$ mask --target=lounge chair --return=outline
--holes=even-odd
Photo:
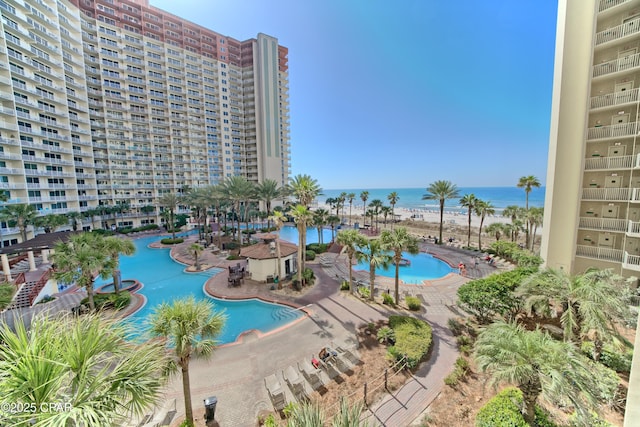
[[[323,381],[318,370],[319,369],[314,368],[310,362],[306,359],[302,362],[297,362],[298,370],[300,371],[310,384],[313,390],[317,389],[323,385]]]
[[[267,390],[270,398],[274,407],[277,411],[282,410],[287,404],[284,390],[280,382],[274,373],[264,379]]]
[[[308,396],[304,387],[304,380],[299,374],[292,366],[288,366],[283,372],[283,377],[291,390],[296,399],[301,400],[307,400]]]
[[[349,346],[345,344],[338,344],[335,348],[339,355],[339,357],[349,361],[351,364],[356,365],[361,363],[360,359],[357,354],[357,350],[355,350],[355,346]]]

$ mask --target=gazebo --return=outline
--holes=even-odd
[[[297,270],[296,259],[297,249],[297,245],[277,238],[276,234],[258,234],[254,236],[262,241],[255,244],[241,249],[240,255],[247,258],[247,269],[251,275],[251,279],[257,281],[273,282],[278,274],[278,261],[277,246],[280,246],[281,274],[288,276]]]

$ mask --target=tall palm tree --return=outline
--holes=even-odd
[[[616,326],[630,319],[629,302],[630,289],[626,280],[609,270],[590,269],[582,275],[572,276],[561,270],[551,269],[543,269],[528,277],[518,288],[517,293],[525,298],[525,309],[543,316],[555,316],[551,307],[563,307],[560,322],[563,328],[565,341],[575,341],[579,338],[589,338],[593,340],[595,349],[594,359],[598,359],[605,341],[611,341],[616,344],[622,343],[623,339]]]
[[[364,221],[366,224],[366,203],[369,197],[369,191],[365,191],[367,190],[360,192],[360,198],[363,202],[363,213]]]
[[[132,324],[96,314],[79,316],[35,317],[28,328],[19,319],[13,329],[4,322],[0,327],[0,369],[3,374],[0,378],[0,392],[7,402],[19,402],[25,408],[33,408],[35,411],[3,412],[2,417],[3,425],[22,426],[103,426],[126,425],[129,418],[143,415],[145,410],[157,404],[162,400],[166,377],[163,373],[169,360],[161,343],[157,341],[131,341]],[[57,410],[47,410],[51,402],[66,405]]]
[[[470,193],[472,194],[467,194],[462,197],[459,202],[461,206],[467,208],[468,220],[468,238],[467,247],[470,248],[471,226],[471,220],[472,214],[475,209],[476,202],[478,201],[474,194]]]
[[[199,271],[201,267],[199,263],[199,257],[202,253],[204,249],[202,245],[195,243],[194,243],[189,246],[189,252],[194,256],[195,264],[195,269]]]
[[[120,255],[125,255],[130,256],[134,254],[136,249],[135,246],[131,240],[119,238],[114,236],[103,238],[102,242],[105,252],[110,256],[113,266],[113,274],[112,274],[115,293],[119,293],[121,281],[119,266],[119,259]]]
[[[279,210],[275,210],[270,217],[270,220],[274,222],[274,226],[276,229],[276,241],[277,265],[277,271],[279,288],[281,285],[282,280],[281,263],[281,254],[279,238],[280,234],[280,231],[283,226],[285,221],[285,217],[283,213]]]
[[[523,214],[523,209],[515,205],[509,205],[503,209],[502,215],[511,219],[511,224],[514,225],[518,223],[519,219]],[[512,227],[511,236],[511,240],[513,241],[517,240],[515,235],[517,234],[515,227]]]
[[[65,283],[75,283],[78,287],[82,287],[86,290],[91,310],[95,309],[93,286],[96,274],[99,274],[104,280],[112,274],[115,267],[115,261],[104,249],[105,245],[103,236],[92,233],[82,233],[73,235],[65,242],[61,242],[55,245],[55,251],[51,258],[56,265],[54,278]]]
[[[4,209],[9,217],[16,221],[16,225],[18,226],[21,236],[23,242],[27,240],[27,227],[32,224],[37,216],[37,211],[35,205],[19,204],[9,204],[11,205],[6,205]]]
[[[326,203],[329,207],[329,210],[332,211],[334,210],[332,209],[336,209],[336,215],[340,216],[339,215],[339,212],[338,201],[336,198],[330,197],[325,200],[325,205]]]
[[[372,210],[375,216],[375,227],[377,230],[378,226],[378,216],[383,205],[382,201],[378,199],[374,199],[369,203],[370,210]],[[373,223],[373,218],[372,221]]]
[[[238,231],[238,240],[242,242],[240,228],[241,215],[240,210],[241,203],[245,202],[249,196],[252,189],[252,183],[248,181],[245,177],[239,176],[229,176],[224,180],[223,187],[224,197],[231,201],[232,205],[232,210],[234,211],[237,222],[237,227],[234,231],[234,240],[236,237],[235,232]]]
[[[68,219],[66,215],[60,214],[46,214],[48,215],[37,216],[34,218],[33,223],[34,227],[42,227],[46,233],[54,232],[60,227],[68,224]]]
[[[336,236],[335,232],[336,228],[341,222],[340,217],[335,215],[329,215],[327,219],[327,224],[331,227],[332,233],[332,241],[335,241]]]
[[[407,229],[404,227],[400,227],[392,230],[384,230],[381,235],[380,239],[384,250],[393,251],[393,261],[395,265],[395,301],[396,305],[399,304],[399,267],[402,260],[402,253],[407,252],[411,254],[417,254],[419,251],[418,242],[417,238],[408,233]]]
[[[300,175],[300,174],[290,178],[289,189],[290,193],[294,195],[298,201],[299,204],[308,208],[312,201],[322,194],[322,190],[317,181],[308,175]]]
[[[352,210],[353,202],[356,196],[355,193],[351,192],[349,193],[348,193],[346,197],[349,202],[349,226],[353,225],[352,224]]]
[[[313,222],[317,229],[318,233],[318,240],[319,244],[323,244],[323,228],[328,222],[329,213],[326,209],[320,208],[313,212]]]
[[[489,235],[495,236],[497,242],[498,241],[499,241],[503,234],[505,234],[509,232],[510,231],[506,229],[506,224],[505,224],[497,222],[490,224],[485,228],[485,232]]]
[[[70,211],[65,214],[66,218],[70,221],[72,228],[73,231],[77,231],[78,227],[78,223],[83,224],[80,220],[80,218],[84,215],[77,211]]]
[[[306,236],[307,226],[313,219],[313,214],[305,205],[299,204],[289,211],[292,217],[293,217],[297,227],[298,233],[298,242],[299,242],[297,255],[298,267],[298,282],[301,287],[303,283],[303,277],[302,275],[305,269]]]
[[[385,227],[386,229],[387,219],[388,217],[393,215],[393,211],[391,207],[387,206],[382,206],[380,209],[380,215],[381,213],[384,219]]]
[[[439,180],[430,184],[426,191],[428,192],[421,198],[424,200],[439,200],[440,215],[439,238],[438,243],[442,245],[443,223],[443,218],[445,202],[449,199],[453,199],[458,197],[458,190],[457,186],[449,181]]]
[[[147,219],[147,223],[149,223],[149,217],[151,213],[155,213],[156,208],[152,205],[146,205],[139,208],[139,211],[145,215]]]
[[[540,188],[541,184],[537,177],[532,175],[528,176],[522,176],[519,180],[517,184],[517,188],[524,188],[526,197],[525,202],[525,211],[528,217],[529,207],[529,194],[533,188]],[[529,221],[527,217],[526,224],[526,248],[529,248],[529,242],[530,236]]]
[[[256,194],[257,199],[264,202],[267,216],[271,215],[271,205],[273,200],[278,199],[282,197],[282,192],[278,185],[277,181],[270,179],[264,179],[262,183],[257,184],[255,188]],[[267,227],[271,227],[269,223],[267,223]]]
[[[360,234],[358,230],[350,229],[345,230],[341,230],[338,234],[336,239],[337,243],[345,247],[347,252],[349,276],[350,291],[354,294],[353,277],[353,269],[352,267],[354,258],[358,250],[358,247],[364,247],[367,243],[366,237]]]
[[[207,300],[197,300],[192,296],[187,298],[173,300],[171,304],[163,303],[156,308],[150,317],[150,331],[153,336],[167,339],[167,345],[173,354],[173,366],[180,369],[182,377],[186,419],[193,426],[193,415],[190,384],[189,367],[191,359],[198,358],[210,358],[216,346],[216,338],[222,330],[226,317],[223,313],[215,311],[212,303]]]
[[[175,211],[178,205],[182,201],[182,197],[174,193],[167,193],[159,198],[158,202],[160,206],[168,210],[169,214],[169,222],[171,227],[172,235],[172,239],[175,240]]]
[[[337,199],[338,200],[339,210],[338,214],[342,219],[344,216],[344,210],[345,204],[347,197],[347,193],[345,192],[341,192]]]
[[[495,213],[495,209],[493,205],[490,201],[486,201],[478,199],[476,202],[474,209],[475,214],[480,217],[480,222],[478,234],[478,248],[481,252],[482,250],[481,238],[484,221],[487,215],[492,215]]]
[[[393,190],[387,197],[388,200],[390,204],[391,208],[392,224],[396,223],[395,222],[395,217],[394,210],[395,206],[400,198],[397,192]],[[393,224],[392,227],[393,229]]]
[[[534,208],[530,208],[528,215],[530,230],[531,241],[531,245],[530,250],[533,251],[535,243],[537,231],[538,227],[542,225],[543,221],[544,213],[544,208],[540,207],[536,207]]]
[[[370,300],[374,300],[376,270],[378,267],[382,267],[386,270],[392,262],[392,257],[383,249],[381,241],[378,239],[370,239],[366,241],[366,246],[362,247],[362,250],[357,251],[356,256],[358,260],[367,262],[369,266]]]
[[[586,416],[589,411],[597,407],[596,391],[597,387],[587,361],[570,343],[558,341],[539,330],[529,331],[514,323],[499,322],[491,325],[478,335],[474,350],[475,361],[481,370],[490,374],[492,384],[508,383],[514,384],[522,391],[524,403],[523,417],[530,426],[535,426],[535,406],[539,396],[551,402],[560,395],[571,401],[580,416]]]
[[[192,216],[194,216],[197,222],[198,227],[199,239],[202,240],[207,228],[207,210],[210,204],[210,201],[205,187],[198,187],[190,189],[183,197],[184,203],[188,205],[192,208]]]

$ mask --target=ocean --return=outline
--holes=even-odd
[[[473,194],[478,198],[485,201],[490,201],[496,209],[496,214],[500,214],[505,207],[514,205],[524,207],[526,198],[524,189],[515,187],[458,187],[460,197],[469,194]],[[373,200],[378,199],[385,205],[389,206],[388,195],[395,190],[399,197],[396,208],[404,208],[412,210],[434,210],[439,211],[439,202],[435,200],[422,200],[423,195],[426,194],[426,188],[401,188],[395,189],[390,188],[386,189],[366,189],[369,193],[367,205]],[[362,209],[363,205],[360,195],[364,189],[333,189],[323,190],[322,195],[318,197],[318,201],[321,205],[329,198],[336,198],[343,192],[356,194],[353,203],[353,210]],[[545,187],[533,188],[529,195],[529,207],[544,207]],[[445,211],[450,212],[462,212],[466,210],[459,205],[460,198],[446,200]],[[345,205],[348,211],[348,200]]]

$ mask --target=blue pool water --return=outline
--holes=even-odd
[[[198,299],[211,298],[217,311],[226,310],[227,319],[224,329],[218,340],[221,344],[235,341],[242,332],[253,329],[267,332],[286,324],[301,316],[300,312],[279,304],[273,304],[254,299],[239,301],[230,301],[212,298],[205,294],[203,287],[207,279],[221,271],[221,269],[211,269],[198,273],[184,273],[185,266],[170,259],[169,249],[151,249],[147,247],[150,243],[160,240],[159,236],[135,239],[136,253],[132,256],[120,256],[120,266],[123,279],[136,279],[144,285],[137,293],[146,296],[147,304],[129,318],[137,325],[146,325],[146,319],[156,306],[164,302],[170,302],[176,299],[192,295]],[[98,279],[95,286],[97,288],[104,283],[110,283],[111,279],[104,280]]]
[[[408,266],[399,266],[399,277],[404,283],[413,284],[420,284],[425,280],[435,279],[443,277],[453,271],[458,271],[453,269],[446,263],[426,253],[421,253],[414,255],[403,253],[403,258],[409,260],[411,264]],[[395,277],[395,265],[391,264],[387,270],[380,267],[376,269],[376,275],[391,277]],[[362,270],[369,271],[369,265],[365,262],[361,262],[354,266],[354,270]]]
[[[298,232],[296,227],[292,226],[284,226],[280,231],[280,238],[287,241],[297,244],[298,242]],[[311,228],[311,227],[307,229],[306,238],[307,236],[307,244],[315,243],[319,243],[319,238],[317,228]],[[332,233],[331,229],[323,229],[322,233],[323,237],[323,243],[328,244],[332,239]]]

